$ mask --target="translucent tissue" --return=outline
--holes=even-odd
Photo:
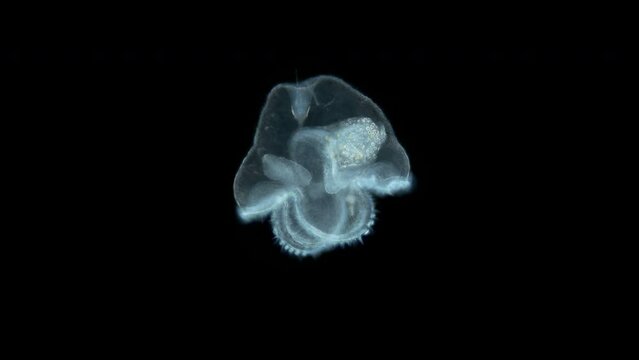
[[[319,254],[334,247],[358,241],[369,232],[375,217],[372,195],[389,195],[408,190],[411,185],[410,165],[407,154],[397,140],[390,123],[375,103],[340,79],[330,76],[318,76],[296,84],[279,84],[272,89],[261,113],[252,147],[243,161],[234,181],[234,192],[240,218],[249,221],[270,216],[275,236],[280,245],[291,254],[302,256]]]

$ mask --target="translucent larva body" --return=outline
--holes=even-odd
[[[352,243],[368,233],[374,221],[374,206],[372,195],[388,195],[409,189],[411,185],[410,167],[408,157],[396,138],[390,123],[376,104],[340,79],[330,76],[318,76],[297,84],[280,84],[273,88],[261,113],[253,145],[237,173],[234,184],[234,191],[240,218],[246,221],[270,216],[276,237],[283,248],[292,254],[302,256],[319,254],[336,246]]]

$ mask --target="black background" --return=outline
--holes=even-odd
[[[573,234],[574,225],[595,231],[596,224],[582,224],[575,209],[591,201],[581,196],[587,189],[581,182],[582,169],[602,155],[599,149],[609,142],[607,131],[615,102],[625,101],[614,85],[623,77],[627,54],[616,46],[450,46],[404,45],[388,43],[383,46],[332,46],[300,49],[283,46],[249,45],[48,46],[1,49],[0,61],[15,68],[14,96],[38,101],[19,102],[19,127],[38,148],[22,148],[24,153],[34,152],[36,176],[26,178],[37,192],[38,210],[52,218],[39,228],[58,240],[33,245],[46,260],[54,281],[116,303],[124,298],[148,305],[158,298],[202,305],[207,303],[244,304],[245,308],[269,313],[271,303],[286,304],[286,311],[304,314],[326,306],[358,307],[358,303],[388,299],[406,306],[392,308],[405,316],[416,307],[427,313],[430,306],[481,306],[481,298],[491,298],[494,306],[516,306],[516,299],[533,299],[542,309],[548,292],[561,293],[592,279],[592,269],[579,266],[595,244]],[[363,244],[332,251],[315,258],[295,258],[279,250],[267,221],[242,225],[237,218],[232,189],[233,178],[252,142],[260,111],[271,87],[322,74],[337,75],[376,102],[384,111],[409,157],[416,182],[411,194],[377,199],[378,220]]]

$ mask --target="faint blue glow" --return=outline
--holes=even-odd
[[[237,173],[234,184],[234,192],[240,218],[246,222],[270,216],[274,233],[280,245],[291,254],[300,256],[317,255],[332,248],[362,240],[362,236],[368,234],[376,218],[372,195],[382,196],[405,192],[410,189],[412,182],[408,157],[396,138],[389,122],[376,104],[340,79],[330,76],[318,76],[297,84],[280,84],[273,88],[261,113],[253,145]]]

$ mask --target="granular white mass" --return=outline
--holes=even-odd
[[[261,113],[253,145],[237,173],[234,184],[234,192],[240,218],[246,221],[270,217],[277,242],[291,254],[302,256],[319,254],[334,247],[360,240],[368,233],[374,221],[375,213],[372,195],[388,195],[408,190],[412,184],[408,157],[396,138],[389,122],[376,104],[340,79],[330,76],[318,76],[296,84],[280,84],[273,88]]]

